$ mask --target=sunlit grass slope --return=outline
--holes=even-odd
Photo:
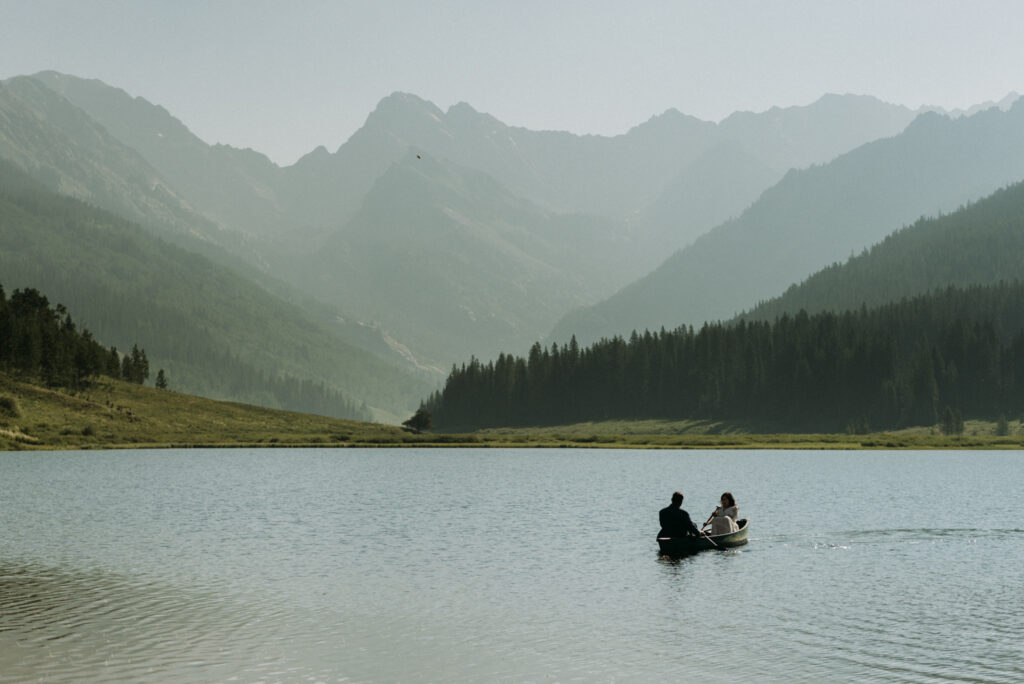
[[[286,445],[390,441],[399,440],[406,434],[399,429],[387,426],[270,409],[243,404],[219,401],[102,378],[95,380],[89,388],[73,394],[21,382],[0,374],[0,398],[12,397],[16,406],[15,414],[0,411],[0,448],[93,448],[143,446],[195,446]]]

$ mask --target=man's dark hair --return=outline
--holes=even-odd
[[[673,504],[681,504],[684,498],[681,492],[676,491],[672,495],[671,500]]]

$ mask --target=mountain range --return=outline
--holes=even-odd
[[[957,119],[935,113],[920,114],[901,134],[862,145],[828,163],[790,172],[738,217],[713,228],[690,245],[676,252],[655,270],[598,304],[569,313],[555,328],[549,338],[561,342],[575,334],[580,343],[589,343],[604,336],[627,335],[633,330],[668,328],[726,319],[781,291],[827,264],[839,261],[922,216],[947,212],[1024,177],[1024,102],[1018,101],[1006,111],[996,107]]]
[[[139,330],[163,330],[154,319],[184,315],[210,294],[210,285],[192,289],[181,281],[231,282],[213,297],[199,327],[188,334],[215,359],[230,349],[257,370],[319,380],[394,417],[410,409],[451,362],[524,347],[549,332],[585,337],[623,331],[635,321],[671,326],[700,316],[702,311],[739,311],[915,217],[971,199],[1011,179],[1013,164],[994,170],[982,160],[962,174],[977,176],[974,186],[941,180],[931,193],[910,194],[900,210],[852,216],[820,210],[789,234],[780,216],[809,192],[841,208],[844,160],[917,131],[922,148],[975,144],[944,141],[968,121],[988,121],[989,111],[952,120],[861,96],[827,95],[811,105],[735,114],[715,124],[670,110],[618,136],[584,136],[510,126],[462,102],[444,110],[412,94],[395,93],[382,99],[361,128],[333,153],[319,147],[288,167],[279,167],[259,152],[205,143],[164,108],[99,81],[47,72],[0,82],[0,158],[38,184],[43,205],[57,203],[56,195],[73,197],[108,213],[85,223],[126,221],[143,254],[169,254],[179,267],[131,268],[103,281],[101,300],[128,291],[138,312],[158,292],[174,293],[154,308],[152,327],[131,326],[122,315],[97,326],[101,311],[80,309],[84,321],[119,345],[134,341]],[[76,279],[90,264],[115,273],[123,255],[96,239],[74,266],[66,255],[47,261],[45,244],[36,247],[40,265],[12,280],[0,271],[0,281],[8,288],[48,272],[64,274],[54,296],[74,297]],[[191,365],[157,353],[157,359],[179,369],[180,387],[222,397],[241,398],[216,384],[202,362]],[[660,275],[679,255],[695,253],[710,280],[666,280]],[[890,153],[892,163],[913,176],[933,158],[913,146]],[[724,306],[702,309],[699,302],[717,300],[715,275],[745,279]],[[807,243],[802,259],[773,255],[772,246],[787,235]],[[666,255],[684,249],[646,278],[665,283],[632,299],[627,296]],[[778,277],[756,280],[758,268],[739,253],[755,252]],[[732,265],[707,250],[724,237],[734,245]],[[606,314],[608,303],[626,300],[627,316]],[[665,300],[698,301],[685,311],[658,303]],[[816,245],[820,241],[842,243],[840,255]],[[246,302],[244,317],[230,311],[235,300]],[[992,140],[1010,132],[993,120]],[[878,171],[867,161],[855,163],[865,175]],[[20,228],[7,225],[13,251]],[[865,178],[862,200],[875,190]]]
[[[31,78],[76,106],[126,148],[136,151],[198,217],[191,230],[265,273],[293,285],[338,312],[340,317],[378,324],[426,366],[445,366],[471,349],[484,356],[506,345],[523,345],[549,331],[557,317],[574,307],[593,303],[655,267],[669,252],[740,211],[791,168],[825,161],[857,145],[901,130],[917,112],[868,97],[828,95],[808,106],[777,108],[759,114],[737,113],[716,124],[669,110],[619,136],[585,136],[512,127],[461,102],[445,111],[414,95],[396,92],[381,101],[360,129],[333,154],[321,147],[282,169],[257,152],[204,143],[164,109],[100,82],[45,71]],[[565,263],[563,247],[526,253],[566,273],[562,280],[546,278],[543,269],[508,267],[515,277],[489,278],[483,293],[468,285],[455,293],[445,290],[452,271],[444,261],[422,264],[418,286],[427,293],[436,285],[438,300],[467,313],[468,324],[436,329],[394,323],[422,318],[423,303],[382,294],[379,305],[339,267],[354,250],[345,236],[364,241],[370,232],[384,242],[403,239],[398,219],[363,206],[399,190],[387,169],[407,162],[411,150],[467,172],[489,175],[504,196],[534,207],[526,233],[545,234],[551,221],[578,225],[580,249]],[[538,302],[536,315],[521,312],[524,293],[539,287],[558,290],[551,307]],[[480,257],[470,242],[451,241],[447,246],[453,259],[468,262]],[[482,216],[499,214],[502,207],[483,208],[474,197],[460,200],[480,208]],[[441,200],[422,194],[424,216]],[[420,209],[406,203],[405,222]],[[379,224],[368,229],[366,219],[372,214]],[[448,180],[439,177],[433,186],[444,187]]]

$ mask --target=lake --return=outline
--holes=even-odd
[[[706,682],[859,680],[1020,682],[1024,675],[1024,455],[1013,452],[857,452],[558,450],[293,450],[282,449],[0,453],[0,681],[207,682],[630,682],[663,679]],[[674,561],[657,557],[657,512],[679,488],[696,523],[706,519],[723,490],[731,490],[751,524],[750,544]]]

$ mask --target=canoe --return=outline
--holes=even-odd
[[[710,536],[668,538],[670,537],[661,537],[657,538],[662,555],[683,556],[706,550],[730,548],[741,546],[748,543],[749,521],[746,517],[737,521],[739,528],[736,532]]]

